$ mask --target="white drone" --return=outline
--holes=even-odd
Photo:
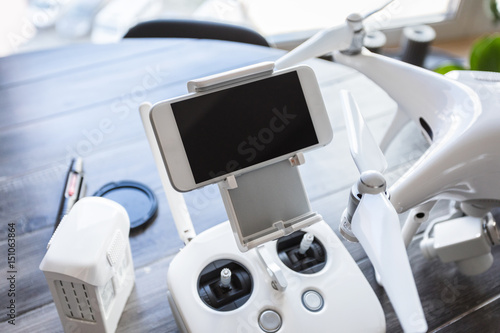
[[[438,257],[444,262],[456,261],[462,273],[472,275],[486,270],[492,265],[491,246],[499,243],[500,237],[496,225],[489,212],[492,208],[500,206],[500,101],[500,74],[485,72],[467,71],[453,72],[445,76],[371,52],[363,47],[364,30],[363,22],[367,17],[389,5],[391,1],[378,10],[365,15],[351,14],[343,24],[321,31],[277,61],[276,70],[288,67],[306,59],[333,52],[334,61],[358,70],[379,85],[398,105],[398,110],[382,141],[384,151],[405,124],[411,120],[420,127],[430,146],[421,158],[386,192],[386,182],[382,174],[388,166],[385,158],[366,125],[351,95],[344,91],[342,97],[351,152],[361,176],[352,190],[348,206],[342,217],[340,228],[345,239],[360,242],[378,273],[404,330],[408,332],[426,332],[427,325],[405,250],[422,222],[427,220],[430,211],[438,200],[449,200],[457,205],[460,217],[451,214],[439,223],[430,225],[421,244],[421,248],[427,257]],[[398,214],[411,209],[401,234]]]

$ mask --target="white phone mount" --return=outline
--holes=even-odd
[[[235,237],[239,241],[238,246],[241,251],[246,251],[266,242],[291,233],[321,220],[321,216],[311,211],[310,205],[299,172],[295,167],[305,162],[303,154],[299,152],[292,158],[260,169],[237,176],[231,176],[219,183],[219,187]],[[186,245],[196,235],[182,194],[174,190],[165,171],[158,144],[154,135],[149,117],[151,104],[143,103],[140,107],[140,112],[149,142],[156,162],[179,235]],[[271,75],[274,68],[274,62],[264,62],[202,78],[189,81],[187,85],[189,92],[206,92],[226,86]]]
[[[301,229],[322,220],[321,216],[312,212],[297,166],[306,162],[301,152],[291,158],[238,176],[231,176],[219,183],[219,187],[232,229],[240,251],[244,252],[259,245]],[[194,80],[188,82],[188,92],[206,92],[226,86],[272,75],[274,67],[274,62],[265,62]]]
[[[259,245],[289,234],[322,220],[321,216],[311,211],[310,204],[304,189],[298,169],[294,166],[290,160],[286,160],[237,177],[232,177],[220,183],[219,187],[229,218],[239,249],[243,252]],[[303,160],[303,156],[300,152],[293,160]]]
[[[272,75],[274,68],[274,62],[263,62],[244,67],[209,76],[189,81],[187,84],[188,91],[192,93],[197,92],[204,92],[224,87],[236,83],[238,83],[261,77]]]

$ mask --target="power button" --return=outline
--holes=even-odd
[[[324,304],[323,297],[317,292],[313,290],[310,290],[303,293],[302,300],[304,305],[309,311],[316,312],[322,309]]]
[[[282,320],[280,316],[276,311],[270,310],[265,310],[260,314],[259,319],[259,325],[262,330],[267,333],[272,333],[276,332],[280,329],[282,324]]]

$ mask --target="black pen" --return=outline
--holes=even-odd
[[[85,190],[85,186],[83,180],[83,161],[81,157],[76,158],[78,159],[72,159],[67,175],[66,180],[61,199],[55,223],[54,231],[57,228],[62,219],[69,211],[79,198],[83,197]]]

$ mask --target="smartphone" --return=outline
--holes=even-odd
[[[289,158],[300,152],[326,145],[332,140],[332,130],[316,78],[312,69],[306,66],[301,66],[275,72],[262,78],[237,83],[207,92],[198,92],[161,102],[153,106],[150,112],[150,119],[157,142],[172,185],[177,190],[183,192],[221,181],[231,175],[236,176]]]

